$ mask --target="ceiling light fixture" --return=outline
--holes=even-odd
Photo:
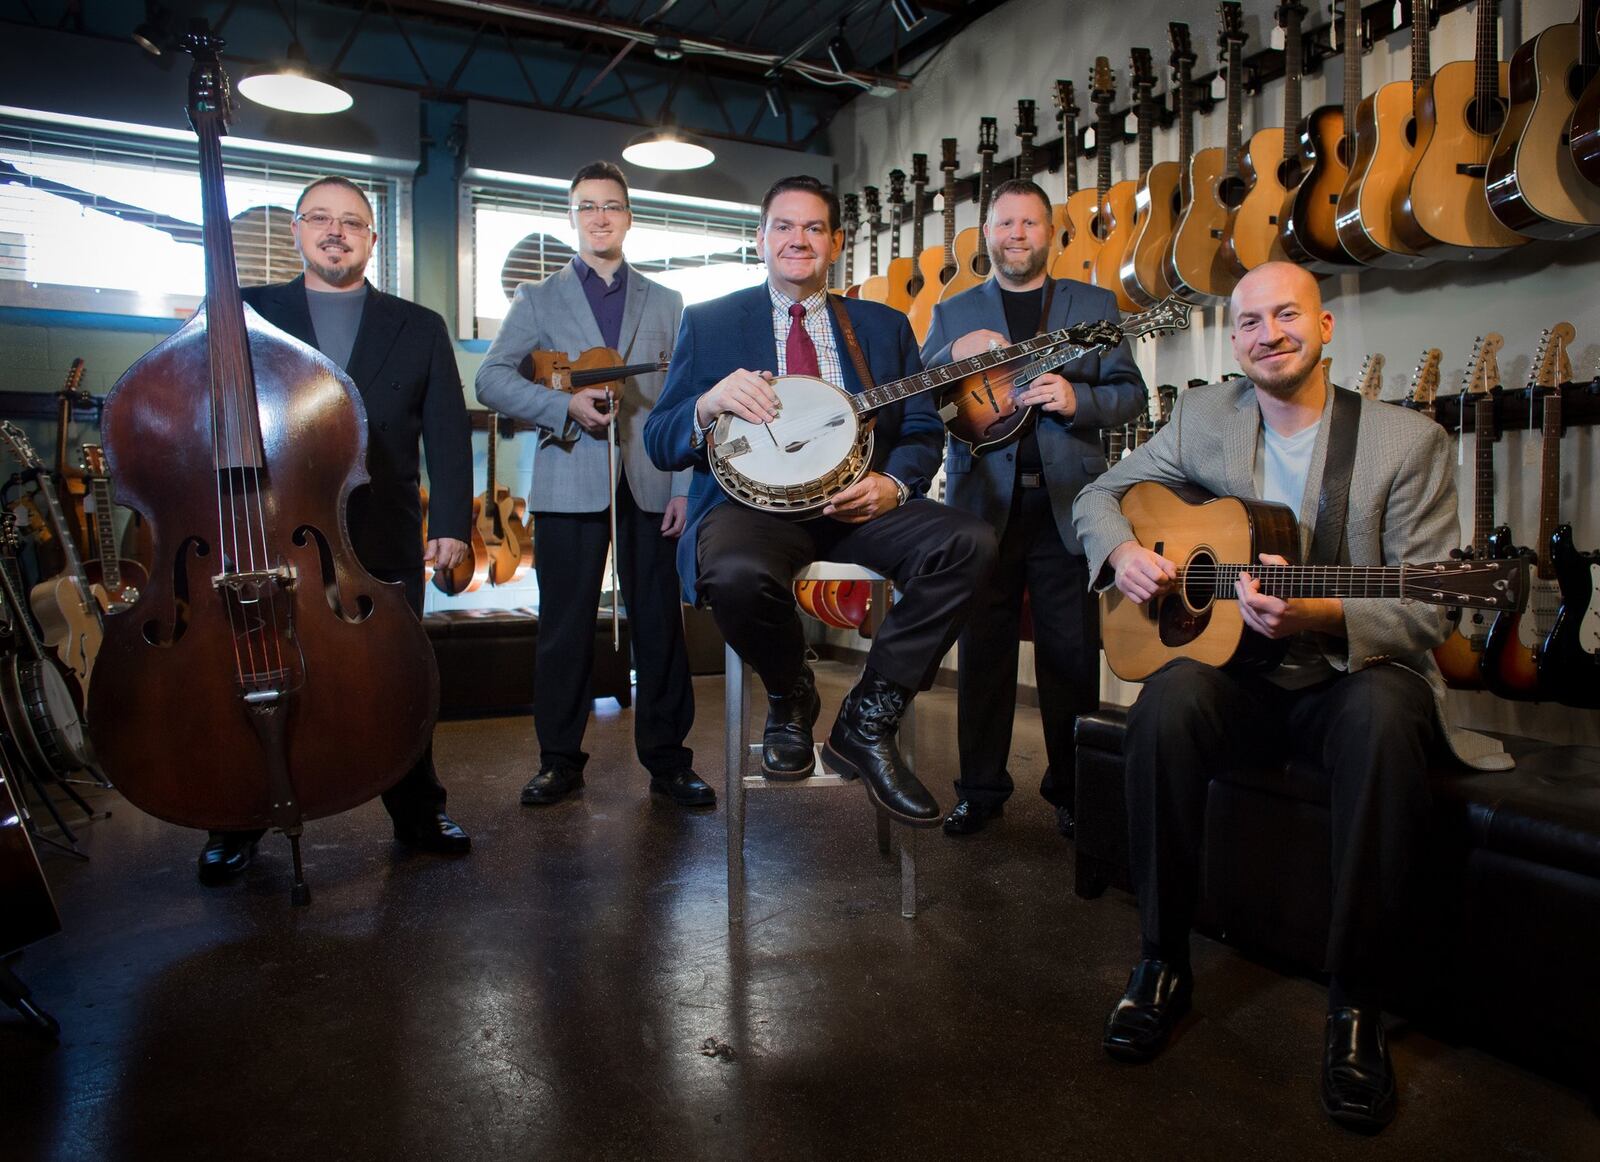
[[[341,112],[353,106],[353,96],[312,69],[297,34],[298,4],[296,0],[290,25],[291,42],[283,60],[268,70],[243,78],[236,87],[247,98],[258,104],[285,112],[321,115]]]
[[[890,0],[890,4],[895,17],[903,32],[910,32],[926,19],[925,13],[914,0]]]
[[[686,170],[702,168],[716,159],[711,149],[673,126],[667,125],[635,136],[622,151],[623,159],[631,164],[646,168],[661,170]]]
[[[827,55],[835,70],[841,74],[848,74],[854,70],[856,62],[854,53],[845,38],[845,21],[841,19],[837,34],[827,44]]]
[[[172,20],[170,12],[155,0],[146,0],[144,20],[130,33],[133,41],[152,56],[160,57],[172,42],[171,24]]]
[[[765,97],[768,109],[773,118],[782,120],[787,117],[789,110],[786,94],[780,80],[775,77],[769,81],[765,91]]]
[[[672,35],[662,34],[656,38],[653,50],[656,57],[663,61],[674,62],[682,59],[684,55],[679,38]]]

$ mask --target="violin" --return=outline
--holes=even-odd
[[[431,646],[400,585],[379,583],[359,562],[347,536],[345,511],[350,493],[366,479],[367,419],[354,382],[310,347],[274,327],[242,302],[224,184],[221,145],[231,98],[219,54],[223,42],[200,25],[183,46],[194,56],[188,113],[199,145],[206,295],[195,315],[126,371],[104,402],[101,433],[121,502],[150,518],[155,564],[133,607],[107,617],[101,665],[89,693],[90,733],[105,772],[133,805],[170,823],[215,830],[279,829],[290,841],[294,870],[293,903],[309,903],[299,848],[304,822],[353,808],[393,786],[428,745],[437,714],[439,682]]]
[[[521,361],[518,370],[522,377],[568,394],[588,387],[611,386],[633,376],[663,372],[669,367],[666,359],[630,365],[624,364],[622,355],[613,349],[600,347],[586,350],[574,358],[557,351],[535,350]]]

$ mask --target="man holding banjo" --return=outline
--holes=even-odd
[[[890,578],[901,595],[873,640],[862,677],[846,697],[823,750],[823,763],[838,774],[861,777],[876,808],[912,826],[938,826],[940,805],[903,763],[896,744],[897,725],[914,693],[930,686],[995,558],[995,534],[986,522],[923,498],[943,453],[944,429],[929,394],[912,395],[873,409],[870,435],[848,405],[783,445],[787,463],[805,466],[805,482],[741,490],[734,503],[711,469],[762,453],[749,436],[720,443],[717,430],[735,417],[778,448],[772,425],[782,409],[774,380],[800,376],[790,418],[817,397],[851,397],[922,370],[916,344],[904,315],[881,304],[829,295],[827,276],[844,243],[837,195],[810,176],[776,182],[763,200],[757,246],[769,272],[766,283],[685,310],[665,387],[644,429],[646,449],[662,471],[693,469],[687,524],[677,556],[687,598],[708,603],[725,638],[761,677],[769,697],[762,766],[769,778],[804,779],[814,768],[812,728],[821,710],[792,593],[794,574],[816,559],[858,564]],[[857,451],[842,460],[832,453],[842,432]],[[815,495],[815,504],[794,504],[800,494]]]

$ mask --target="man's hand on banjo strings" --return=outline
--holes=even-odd
[[[822,510],[823,514],[847,523],[863,523],[898,507],[899,491],[893,481],[881,474],[873,471],[854,484],[838,492]]]
[[[726,376],[697,400],[695,408],[696,425],[703,427],[711,423],[721,414],[730,413],[752,424],[768,424],[777,418],[779,401],[777,394],[771,387],[772,373],[738,369]]]

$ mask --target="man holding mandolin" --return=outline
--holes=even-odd
[[[1401,904],[1428,813],[1428,756],[1447,744],[1457,759],[1488,767],[1508,764],[1487,740],[1443,727],[1443,687],[1429,650],[1447,636],[1445,613],[1433,604],[1271,594],[1266,571],[1245,568],[1229,588],[1250,637],[1288,643],[1282,662],[1266,670],[1216,666],[1181,656],[1152,673],[1129,715],[1125,745],[1131,864],[1141,911],[1142,956],[1106,1025],[1103,1046],[1115,1060],[1144,1063],[1159,1054],[1191,1002],[1189,931],[1197,907],[1200,850],[1210,777],[1231,761],[1278,764],[1293,756],[1328,782],[1331,804],[1334,895],[1326,965],[1331,976],[1321,1086],[1324,1109],[1340,1125],[1373,1133],[1393,1119],[1396,1085],[1379,1013],[1386,962],[1402,941]],[[1246,377],[1183,392],[1167,427],[1082,492],[1073,511],[1096,585],[1144,608],[1177,591],[1196,609],[1221,567],[1178,552],[1157,535],[1137,540],[1122,500],[1140,481],[1280,504],[1289,540],[1302,569],[1441,561],[1459,542],[1454,467],[1445,431],[1422,416],[1328,384],[1320,361],[1335,324],[1310,273],[1285,262],[1259,266],[1239,281],[1231,300],[1233,351]],[[1161,608],[1163,635],[1181,630],[1179,605],[1178,599]],[[1205,533],[1174,526],[1171,539],[1206,543]],[[1237,501],[1191,508],[1195,520]],[[1284,566],[1285,557],[1261,552],[1259,564]]]
[[[530,490],[540,604],[534,719],[541,749],[539,768],[520,793],[523,806],[553,805],[581,786],[588,755],[581,747],[592,705],[591,682],[597,610],[607,552],[615,553],[638,674],[635,733],[639,761],[650,773],[650,789],[685,807],[714,805],[715,793],[692,769],[693,753],[684,744],[695,715],[674,560],[675,542],[683,531],[690,473],[658,471],[645,452],[641,428],[661,392],[662,377],[654,367],[619,384],[565,390],[524,378],[524,362],[552,351],[575,357],[601,348],[618,363],[666,360],[682,311],[682,295],[640,275],[624,260],[623,243],[633,221],[626,178],[616,165],[599,160],[579,169],[569,188],[569,215],[578,238],[578,253],[568,265],[541,282],[522,284],[475,380],[476,393],[486,406],[537,425],[541,431]],[[612,428],[618,462],[613,472]]]
[[[946,458],[946,502],[991,523],[999,536],[998,558],[990,583],[975,599],[971,618],[959,642],[958,695],[959,799],[943,825],[947,835],[974,834],[1001,811],[1013,788],[1007,766],[1015,714],[1019,629],[1024,592],[1030,592],[1038,691],[1048,761],[1039,793],[1054,806],[1061,834],[1072,835],[1075,774],[1073,732],[1077,715],[1099,707],[1099,635],[1096,603],[1089,597],[1087,564],[1072,524],[1072,504],[1082,487],[1107,468],[1100,429],[1122,426],[1144,412],[1148,402],[1144,382],[1125,341],[1108,351],[1079,358],[1061,370],[1037,376],[1017,396],[1016,427],[1004,439],[984,440],[989,452],[979,457],[959,429],[952,430]],[[1053,216],[1047,194],[1031,180],[1010,180],[997,187],[983,231],[993,273],[987,281],[937,305],[923,350],[925,364],[936,367],[1079,323],[1120,318],[1113,294],[1076,280],[1047,277]]]
[[[726,640],[760,675],[770,702],[763,743],[763,771],[769,778],[798,779],[811,775],[815,764],[812,729],[821,710],[791,589],[795,573],[817,559],[859,564],[893,580],[900,596],[873,640],[864,673],[846,698],[822,752],[823,763],[840,776],[862,778],[874,807],[911,826],[937,826],[940,805],[904,763],[896,742],[899,720],[916,692],[929,687],[993,561],[994,533],[982,521],[922,498],[938,464],[944,429],[926,393],[882,406],[850,481],[806,519],[796,519],[753,498],[731,498],[711,472],[710,452],[736,459],[749,439],[719,445],[715,432],[725,416],[751,423],[757,440],[772,440],[785,379],[826,396],[858,401],[871,389],[922,370],[906,316],[882,304],[828,295],[828,274],[843,245],[838,197],[811,176],[777,182],[763,199],[757,246],[768,270],[766,283],[686,310],[663,395],[644,432],[654,463],[666,470],[693,469],[688,524],[678,556],[686,597],[709,603]],[[828,478],[839,466],[806,459],[850,418],[822,416],[808,429],[802,414],[799,432],[785,450],[804,474]]]

